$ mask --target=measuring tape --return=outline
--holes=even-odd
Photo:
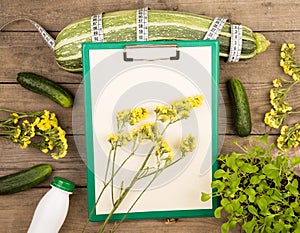
[[[137,41],[147,41],[148,39],[148,8],[141,8],[143,9],[138,9],[136,13],[136,26],[137,24],[136,33]]]
[[[227,20],[228,19],[216,17],[213,21],[203,39],[204,40],[216,40],[224,25]]]
[[[231,39],[229,56],[227,62],[238,62],[241,54],[242,48],[242,25],[233,25],[232,23],[231,28]]]
[[[30,22],[38,31],[50,49],[54,50],[55,42],[54,38],[40,25],[36,22],[28,18],[18,18],[8,22],[2,26],[1,25],[0,31],[1,31],[8,25],[14,22],[21,21],[23,20],[26,21]]]
[[[103,28],[102,21],[102,13],[100,13],[100,14],[92,16],[91,19],[91,26],[92,38],[92,42],[103,42],[104,40]]]

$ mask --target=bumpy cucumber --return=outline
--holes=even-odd
[[[20,72],[19,74],[18,72],[17,80],[19,84],[25,88],[31,91],[47,97],[49,98],[60,105],[66,108],[72,107],[73,103],[73,97],[70,92],[65,89],[60,85],[42,76],[33,73],[27,72]]]
[[[0,195],[9,194],[10,194],[26,190],[44,181],[50,176],[52,172],[52,168],[50,165],[46,164],[40,164],[21,171],[19,172],[8,175],[1,177],[0,178]]]
[[[233,111],[234,123],[236,131],[238,135],[243,137],[247,136],[251,133],[252,127],[250,108],[247,94],[243,85],[240,80],[239,80],[235,78],[231,78],[228,82],[228,88],[229,96],[231,100]]]

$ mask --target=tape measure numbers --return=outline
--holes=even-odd
[[[137,40],[138,41],[147,41],[148,39],[148,8],[141,8],[143,9],[138,9],[136,13],[136,23],[137,27],[136,30],[137,36],[136,34]]]
[[[242,25],[233,25],[232,23],[231,28],[231,37],[230,50],[228,60],[227,62],[238,62],[241,54],[242,48]]]
[[[224,25],[227,20],[227,19],[216,17],[213,21],[203,39],[204,40],[216,40]]]
[[[100,14],[92,16],[91,19],[91,26],[92,38],[92,42],[103,42],[104,40],[103,28],[102,21],[102,13],[100,13]]]

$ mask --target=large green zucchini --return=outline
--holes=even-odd
[[[205,16],[183,12],[159,10],[148,10],[148,41],[163,40],[199,40],[203,39],[211,24],[213,19]],[[63,29],[58,35],[55,41],[54,51],[56,60],[59,66],[67,71],[76,72],[82,70],[81,51],[81,43],[92,41],[91,26],[91,17],[87,17],[73,22]],[[132,41],[136,41],[136,10],[130,10],[107,13],[103,14],[103,23],[104,41],[109,42]],[[243,25],[242,40],[242,50],[240,59],[249,59],[260,53],[264,52],[269,45],[269,41],[260,33],[255,33],[249,28]],[[229,57],[231,34],[230,23],[226,22],[218,38],[220,42],[220,57]]]

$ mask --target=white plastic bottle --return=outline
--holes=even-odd
[[[54,177],[51,183],[51,188],[42,198],[36,208],[32,221],[28,230],[28,233],[58,233],[64,222],[67,215],[68,210],[69,206],[69,196],[72,192],[75,187],[74,183],[70,181],[60,177]]]

